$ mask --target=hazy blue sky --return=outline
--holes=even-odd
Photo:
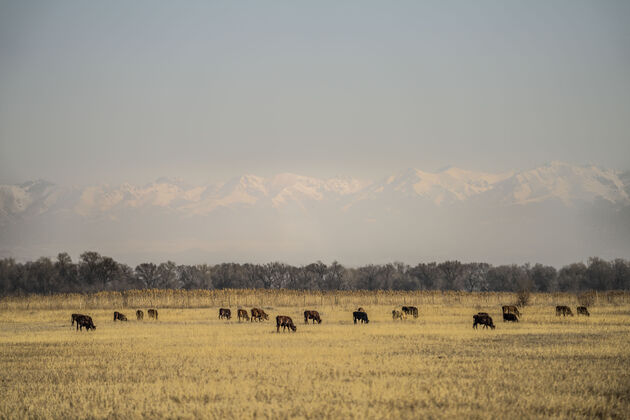
[[[369,1],[264,2],[42,1],[0,1],[0,182],[19,182],[37,177],[68,184],[95,182],[146,182],[163,175],[198,181],[223,179],[244,173],[268,174],[287,171],[316,176],[350,175],[376,178],[409,166],[432,170],[448,165],[496,171],[529,167],[556,159],[579,163],[589,162],[620,169],[630,169],[630,1]]]

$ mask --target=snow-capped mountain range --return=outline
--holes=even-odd
[[[219,184],[189,185],[180,180],[163,178],[144,186],[126,184],[77,187],[58,186],[42,180],[18,185],[0,185],[0,255],[26,259],[67,251],[76,256],[87,249],[96,250],[129,263],[170,259],[185,263],[234,261],[259,262],[279,260],[300,264],[318,260],[360,264],[375,262],[458,259],[493,262],[536,262],[564,264],[595,255],[607,258],[628,257],[630,249],[630,172],[555,162],[522,172],[490,173],[449,168],[436,172],[408,169],[374,182],[350,178],[323,179],[286,173],[268,177],[244,175]]]
[[[161,208],[187,215],[207,215],[220,208],[267,206],[278,209],[293,203],[306,210],[314,202],[326,202],[346,211],[362,201],[390,200],[393,196],[413,198],[440,206],[477,198],[488,199],[492,205],[519,205],[556,200],[568,205],[599,200],[623,206],[630,205],[630,173],[589,166],[580,166],[557,162],[522,172],[493,173],[475,172],[452,167],[435,173],[414,169],[409,169],[376,182],[367,182],[352,178],[338,178],[322,179],[285,173],[266,178],[253,175],[242,175],[222,184],[191,186],[177,180],[162,178],[143,186],[124,184],[117,186],[99,185],[77,188],[58,186],[41,180],[17,185],[0,185],[0,222],[7,223],[14,217],[24,215],[38,215],[48,212],[72,213],[84,217],[102,216],[126,209],[142,209]]]

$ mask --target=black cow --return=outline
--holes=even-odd
[[[128,321],[127,317],[123,314],[115,311],[114,314],[114,321],[118,320],[123,321]]]
[[[518,322],[518,317],[513,313],[503,313],[503,321],[506,322],[506,321],[513,322]]]
[[[94,325],[91,317],[86,315],[80,315],[74,320],[76,320],[77,326],[77,330],[82,330],[83,326],[84,327],[88,330],[92,329],[94,330],[96,329],[95,325]]]
[[[231,310],[226,308],[220,308],[219,311],[219,319],[231,319]]]
[[[402,311],[407,315],[411,315],[415,318],[418,318],[418,308],[414,306],[402,306]]]
[[[359,321],[362,323],[369,323],[369,319],[368,318],[367,313],[366,313],[362,311],[355,311],[354,313],[353,311],[353,316],[354,324],[356,324],[358,320]]]
[[[71,314],[71,325],[75,325],[73,324],[75,323],[77,318],[81,316],[86,316],[82,314]]]
[[[136,313],[137,320],[143,320],[144,314],[145,313],[141,310],[137,310]]]
[[[320,325],[322,321],[318,312],[318,311],[307,310],[305,311],[304,312],[304,320],[305,324],[307,324],[309,319],[313,320],[313,325],[316,321]]]
[[[478,325],[483,325],[485,329],[486,328],[489,327],[492,329],[496,328],[495,327],[492,318],[488,315],[484,313],[480,314],[473,315],[473,329],[477,329]]]
[[[147,311],[149,318],[152,318],[156,320],[158,319],[158,311],[155,309],[148,309]]]
[[[579,306],[576,308],[578,316],[581,315],[590,316],[590,314],[587,308],[588,307],[583,306]]]
[[[277,329],[277,333],[282,325],[283,331],[287,328],[291,329],[294,333],[297,329],[290,317],[280,315],[276,317]]]

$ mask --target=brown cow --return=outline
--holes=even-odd
[[[85,327],[87,332],[91,329],[95,330],[96,329],[95,325],[94,325],[91,317],[86,315],[81,315],[79,314],[76,318],[75,320],[77,325],[77,330],[82,330],[83,327]]]
[[[243,309],[238,309],[237,313],[239,322],[241,322],[241,319],[248,320],[249,320],[249,316],[248,315],[247,310]]]
[[[226,308],[220,308],[219,311],[219,319],[231,319],[231,310]]]
[[[414,306],[402,306],[402,312],[407,315],[411,315],[415,318],[418,318],[418,308]]]
[[[123,314],[115,311],[114,314],[114,321],[118,320],[123,321],[128,321],[127,317]]]
[[[318,312],[318,311],[311,310],[307,310],[305,311],[304,312],[304,320],[305,324],[308,324],[308,320],[310,319],[313,321],[313,325],[316,321],[320,325],[322,321]]]
[[[137,310],[136,313],[137,320],[143,320],[144,314],[145,313],[141,310]]]
[[[590,314],[587,308],[588,307],[583,306],[579,306],[576,308],[578,316],[581,315],[590,316]]]
[[[507,314],[509,313],[514,314],[519,317],[521,317],[521,315],[517,307],[513,305],[504,305],[503,307],[502,305],[502,310],[503,314]]]
[[[254,320],[258,321],[269,320],[268,316],[264,311],[264,310],[257,308],[252,308],[251,311],[251,320],[249,321],[253,322]]]
[[[392,316],[393,320],[400,319],[401,321],[405,319],[405,314],[402,312],[398,310],[393,310],[392,312]]]
[[[560,305],[556,306],[556,316],[560,316],[560,315],[564,316],[568,315],[573,316],[573,314],[570,308],[570,307],[563,305]]]
[[[155,309],[148,309],[147,311],[149,318],[158,319],[158,311]]]
[[[474,315],[473,316],[473,328],[476,329],[478,325],[483,325],[485,329],[486,328],[489,327],[492,329],[496,328],[495,327],[492,318],[488,315],[484,313],[483,315],[478,314]]]
[[[287,328],[291,329],[294,333],[297,329],[290,317],[280,315],[276,317],[277,329],[277,333],[282,325],[283,331]]]

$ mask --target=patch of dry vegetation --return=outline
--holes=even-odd
[[[322,314],[322,325],[303,325],[303,300],[295,294],[293,305],[262,305],[272,318],[279,314],[292,316],[298,328],[297,333],[275,333],[275,322],[255,323],[218,320],[218,308],[160,308],[160,321],[135,321],[135,308],[120,309],[130,317],[129,323],[113,322],[111,309],[0,309],[0,417],[18,418],[139,418],[143,417],[216,418],[258,417],[277,418],[354,418],[491,417],[509,415],[529,417],[625,417],[630,410],[630,304],[591,306],[591,317],[556,318],[551,295],[533,295],[520,323],[501,323],[501,308],[494,300],[466,294],[451,297],[453,304],[418,302],[420,318],[393,322],[390,312],[395,306],[381,301],[390,295],[364,294],[362,305],[370,315],[369,325],[352,325],[352,313],[361,297],[339,293],[336,304],[308,305]],[[70,312],[90,313],[97,327],[95,332],[76,332],[70,325]],[[497,330],[472,330],[472,313],[488,311],[497,324]],[[404,298],[407,304],[415,304],[411,293]]]

